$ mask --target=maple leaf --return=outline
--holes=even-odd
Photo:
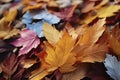
[[[89,65],[90,64],[84,63],[86,64],[81,64],[77,67],[75,71],[70,72],[66,74],[63,74],[63,76],[62,80],[79,80],[83,78],[84,77],[85,77],[87,69],[88,69]]]
[[[56,1],[59,5],[60,8],[64,8],[70,6],[70,5],[74,5],[79,4],[83,2],[82,0],[56,0]]]
[[[20,33],[21,37],[18,39],[10,43],[12,44],[17,47],[23,46],[22,47],[19,52],[19,56],[26,54],[33,48],[35,48],[39,45],[40,41],[36,34],[31,30],[30,30],[24,29],[26,30],[22,30]]]
[[[52,26],[47,23],[44,22],[43,25],[44,26],[43,29],[44,34],[49,43],[53,44],[57,43],[57,42],[62,36],[62,32],[59,32],[59,31],[55,29],[56,28]]]
[[[114,51],[112,52],[115,52],[115,54],[120,55],[120,42],[113,36],[112,35],[109,39],[110,48]]]
[[[73,47],[74,43],[75,45],[75,40],[73,39],[72,38],[67,32],[65,32],[62,37],[62,38],[59,39],[57,43],[53,46],[51,44],[47,42],[45,42],[46,48],[46,57],[45,55],[43,59],[40,58],[41,62],[42,62],[41,65],[40,69],[36,71],[34,71],[35,75],[34,73],[30,78],[32,80],[37,80],[41,79],[50,73],[57,69],[61,70],[59,71],[63,73],[68,72],[70,72],[76,69],[75,68],[73,65],[73,63],[74,65],[76,61],[75,54],[72,54],[71,51]],[[72,60],[69,60],[70,59]]]
[[[82,36],[80,36],[79,43],[80,44],[82,45],[87,44],[93,44],[98,41],[98,40],[103,33],[105,29],[104,25],[105,23],[105,19],[100,19],[99,21],[92,26],[91,27],[87,27]]]
[[[7,20],[7,21],[5,20],[7,19],[3,18],[0,20],[0,31],[1,35],[0,33],[0,38],[4,39],[8,39],[13,36],[18,34],[19,32],[19,30],[15,28],[11,29],[9,25],[9,22],[6,22],[9,21],[9,20],[12,21],[12,18]]]
[[[115,12],[119,12],[118,11],[120,8],[120,6],[118,5],[108,5],[110,6],[105,6],[101,8],[96,11],[96,14],[91,16],[90,13],[85,17],[83,21],[81,21],[81,23],[85,23],[88,24],[96,18],[98,17],[99,18],[103,18],[110,17],[115,15]],[[104,14],[103,15],[103,13],[104,13]]]
[[[11,22],[16,18],[17,14],[17,9],[12,10],[14,9],[9,9],[11,10],[7,13],[9,14],[6,14],[4,18],[5,18],[5,21],[10,22]]]
[[[7,78],[9,78],[10,79],[13,73],[17,70],[19,63],[19,61],[17,57],[14,53],[11,53],[9,57],[4,61],[3,60],[2,67],[3,72],[7,74]]]
[[[97,44],[93,45],[90,46],[86,45],[81,46],[79,45],[74,48],[72,52],[76,54],[77,54],[77,60],[81,62],[92,62],[92,63],[97,61],[98,62],[102,62],[104,60],[106,52],[108,51],[107,46],[104,44]]]
[[[72,66],[75,62],[76,61],[75,54],[72,54],[71,51],[75,43],[75,39],[74,41],[71,36],[66,32],[65,32],[62,38],[56,43],[55,47],[53,47],[48,44],[46,44],[46,49],[47,55],[45,59],[46,62],[52,66],[60,67],[60,71],[63,72],[68,72],[73,70],[76,69]],[[70,59],[72,60],[69,60]]]
[[[90,27],[85,28],[85,30],[83,34],[83,35],[80,36],[78,41],[76,45],[72,51],[72,53],[77,54],[77,56],[76,56],[78,61],[83,62],[93,62],[97,61],[99,62],[103,61],[105,57],[105,53],[107,52],[107,45],[103,43],[100,43],[96,44],[96,43],[98,40],[102,35],[105,29],[104,25],[105,23],[105,19],[102,19],[97,22],[97,23]]]
[[[110,39],[108,41],[110,46],[109,46],[113,51],[113,52],[119,56],[120,54],[120,48],[119,50],[120,46],[120,40],[119,35],[120,31],[119,26],[115,26],[112,30],[112,31],[111,35],[109,32],[108,37],[109,35],[108,39]]]
[[[82,13],[86,13],[92,10],[95,10],[101,8],[101,7],[109,2],[109,0],[102,0],[98,5],[94,5],[96,4],[94,3],[98,1],[88,1],[84,6],[81,11]]]
[[[107,72],[114,80],[119,80],[120,72],[119,74],[120,68],[120,63],[115,56],[114,56],[107,54],[107,56],[105,60],[104,64],[107,69],[106,73]]]
[[[59,22],[61,20],[56,16],[51,14],[44,10],[42,10],[36,13],[34,12],[28,12],[23,15],[23,17],[22,22],[25,23],[27,28],[32,30],[36,32],[36,33],[39,37],[43,37],[44,35],[42,29],[43,31],[43,23],[44,21],[50,24],[55,24]],[[37,20],[35,19],[39,20],[37,22],[33,22],[33,20]]]
[[[111,6],[106,6],[101,8],[101,9],[98,10],[98,14],[97,12],[99,18],[109,17],[115,15],[114,13],[118,11],[120,9],[120,5],[109,5]],[[104,14],[103,15],[103,13],[104,13]]]
[[[55,12],[54,14],[64,20],[65,20],[69,21],[71,17],[72,17],[74,12],[77,7],[77,5],[75,5],[65,8],[59,12]]]

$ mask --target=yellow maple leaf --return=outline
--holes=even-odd
[[[100,8],[102,9],[99,9],[97,14],[99,18],[101,18],[113,16],[116,15],[114,13],[118,11],[120,9],[120,5],[109,5],[111,6],[107,6]]]
[[[83,45],[86,44],[94,44],[99,38],[103,33],[105,29],[104,25],[105,23],[105,19],[100,19],[99,21],[92,26],[91,27],[87,27],[86,30],[85,30],[83,35],[81,37],[80,35],[79,44]]]
[[[88,15],[83,19],[84,20],[79,23],[84,23],[88,24],[92,22],[94,19],[98,17],[99,18],[103,18],[110,17],[115,15],[115,11],[116,12],[120,9],[120,5],[108,5],[110,6],[105,6],[95,11],[97,13],[95,15],[91,15],[94,13],[88,13]]]
[[[66,32],[65,32],[62,38],[58,41],[54,47],[48,46],[46,43],[46,47],[47,57],[45,59],[46,62],[51,65],[55,66],[59,68],[60,67],[61,72],[67,72],[71,71],[75,69],[76,68],[72,66],[76,61],[75,54],[72,54],[71,51],[72,50],[75,43],[75,39],[74,41],[71,36]]]
[[[30,80],[41,80],[41,79],[55,70],[58,69],[63,73],[70,72],[76,69],[73,65],[75,64],[76,60],[75,54],[72,54],[71,51],[73,49],[75,42],[74,38],[73,40],[72,37],[67,33],[69,32],[64,32],[63,36],[59,39],[55,45],[51,45],[50,43],[46,42],[45,41],[46,49],[46,57],[45,55],[44,59],[45,60],[41,59],[41,67],[37,70],[33,72],[31,78],[30,76]]]
[[[49,24],[44,22],[43,25],[43,31],[45,36],[49,43],[54,44],[61,38],[63,33],[55,29],[55,27],[54,27]]]

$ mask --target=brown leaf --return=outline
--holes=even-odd
[[[89,64],[85,64],[87,63],[83,64],[80,64],[78,68],[77,66],[77,69],[74,71],[64,74],[63,73],[63,77],[62,80],[79,80],[83,78],[84,77],[85,77],[87,69]]]
[[[0,31],[1,35],[0,33],[0,38],[4,39],[8,39],[13,36],[18,34],[19,32],[19,30],[14,28],[12,30],[11,27],[9,25],[9,21],[8,23],[5,18],[2,18],[0,21]],[[11,22],[12,17],[11,20],[9,17],[8,21],[10,20]]]
[[[2,63],[2,69],[5,74],[7,74],[8,78],[10,78],[14,72],[15,72],[18,67],[19,63],[19,61],[17,57],[14,53],[11,53],[9,57]]]

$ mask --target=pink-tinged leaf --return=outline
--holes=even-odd
[[[73,5],[75,6],[72,6],[65,8],[59,12],[55,12],[54,14],[60,18],[64,20],[65,20],[69,21],[71,17],[72,17],[75,10],[77,6],[78,5]]]
[[[23,29],[20,33],[21,37],[13,42],[11,43],[15,46],[18,47],[22,46],[22,47],[19,52],[19,55],[17,56],[20,56],[28,53],[32,48],[36,48],[40,43],[40,41],[35,32],[34,31],[25,29],[24,31]]]

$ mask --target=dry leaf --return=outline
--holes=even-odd
[[[103,33],[105,29],[104,25],[105,23],[105,19],[102,19],[100,20],[92,26],[87,28],[86,29],[84,32],[84,33],[81,37],[80,35],[79,43],[80,45],[89,44],[94,44],[99,38]]]
[[[61,38],[63,33],[55,29],[55,27],[54,27],[49,24],[44,22],[43,25],[44,26],[43,29],[44,34],[49,43],[54,44]]]
[[[93,16],[93,13],[88,13],[88,15],[79,23],[84,23],[88,24],[92,22],[94,19],[98,17],[99,18],[103,18],[110,17],[115,15],[115,12],[118,12],[119,8],[120,10],[120,5],[108,5],[110,6],[105,6],[97,10],[95,14]]]
[[[99,18],[103,18],[112,16],[116,15],[114,13],[118,11],[119,9],[120,11],[120,5],[109,5],[111,6],[106,6],[99,9],[97,14]]]
[[[15,10],[11,9],[8,13],[9,14],[6,14],[4,18],[5,18],[5,21],[10,22],[14,21],[15,17],[16,19],[17,13],[17,9],[13,9]]]
[[[101,8],[101,7],[109,2],[109,0],[103,0],[97,5],[95,5],[95,2],[97,1],[91,1],[85,5],[85,8],[84,6],[82,10],[81,11],[81,12],[86,13],[92,10],[95,10]]]
[[[96,62],[100,62],[104,61],[106,52],[108,51],[107,46],[108,45],[102,44],[96,44],[94,45],[90,45],[92,46],[85,45],[81,46],[79,45],[74,48],[72,52],[75,54],[77,54],[77,60],[81,62],[93,62],[91,63],[98,61]]]
[[[71,36],[66,32],[65,32],[62,38],[58,41],[54,47],[50,46],[51,45],[46,43],[46,49],[47,55],[45,59],[45,61],[49,64],[53,66],[59,67],[61,68],[59,68],[61,72],[67,72],[72,71],[76,68],[72,66],[75,62],[76,61],[75,54],[72,54],[71,51],[75,43],[75,39],[74,41]],[[70,59],[72,60],[69,60]]]
[[[79,80],[83,78],[84,77],[85,77],[88,66],[88,64],[80,64],[75,71],[73,71],[69,73],[63,74],[63,76],[62,80]]]
[[[9,23],[5,21],[5,18],[2,18],[0,21],[0,31],[1,35],[0,33],[0,38],[4,39],[8,39],[13,36],[18,34],[19,32],[19,30],[14,28],[12,30],[9,26]]]
[[[111,35],[109,39],[110,48],[114,51],[112,52],[115,52],[115,54],[120,55],[120,43],[115,37]]]

